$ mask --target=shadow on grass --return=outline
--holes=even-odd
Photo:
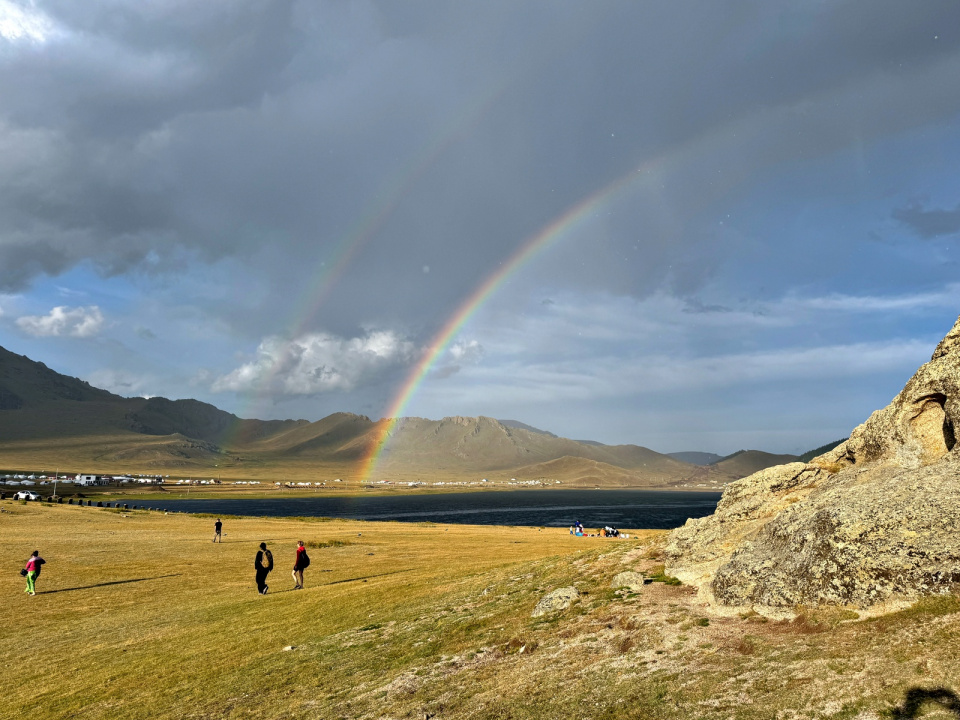
[[[316,586],[317,587],[348,583],[351,582],[365,581],[374,578],[387,576],[395,574],[410,572],[413,570],[411,569],[405,569],[372,575],[335,581]]]
[[[908,689],[901,705],[893,708],[888,715],[895,720],[911,720],[919,717],[924,705],[931,703],[939,706],[950,712],[953,717],[960,718],[960,697],[953,691],[942,687],[929,689],[916,687]]]
[[[146,581],[176,577],[182,575],[178,573],[146,578],[141,578],[106,582],[92,585],[58,589],[39,592],[36,594],[49,594],[98,588],[116,585],[133,583]]]

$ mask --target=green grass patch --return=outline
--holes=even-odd
[[[665,574],[665,565],[658,565],[655,566],[645,573],[646,578],[652,582],[658,582],[666,584],[664,585],[677,586],[682,585],[682,582],[678,578],[671,576]]]

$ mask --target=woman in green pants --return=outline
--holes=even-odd
[[[26,564],[26,587],[25,592],[31,595],[35,595],[35,583],[36,579],[40,573],[41,567],[46,561],[39,556],[39,551],[35,550],[32,555],[28,560]]]

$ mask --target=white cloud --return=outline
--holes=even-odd
[[[65,298],[89,297],[89,292],[84,290],[78,290],[63,286],[57,286],[56,288],[58,293]]]
[[[547,306],[539,301],[517,313],[516,306],[479,314],[469,329],[473,340],[454,343],[430,376],[434,381],[456,376],[456,380],[422,384],[417,412],[429,416],[462,412],[494,414],[504,407],[534,408],[597,402],[607,407],[618,402],[661,403],[665,394],[683,398],[702,395],[751,397],[775,388],[814,388],[842,384],[866,386],[867,380],[893,374],[905,378],[929,358],[938,338],[925,320],[922,333],[914,330],[916,317],[941,317],[944,307],[955,307],[960,285],[950,284],[931,291],[906,295],[788,295],[762,303],[750,302],[747,309],[723,298],[718,304],[696,303],[661,292],[643,299],[598,293],[556,293]],[[460,361],[482,346],[483,363]],[[886,324],[895,320],[899,329],[892,337]],[[885,336],[875,337],[878,323]],[[858,319],[851,327],[851,314]]]
[[[476,339],[467,341],[458,341],[452,344],[448,350],[449,355],[457,362],[474,362],[482,356],[483,352],[483,348]]]
[[[213,392],[265,392],[280,396],[305,396],[334,391],[350,391],[365,383],[372,381],[389,369],[410,363],[415,357],[415,346],[391,331],[371,331],[366,336],[347,339],[324,333],[312,333],[289,342],[273,336],[262,341],[253,360],[214,380],[211,388]]]
[[[863,313],[905,311],[944,307],[952,308],[957,306],[958,297],[960,297],[960,284],[947,284],[941,291],[903,295],[883,296],[855,296],[840,294],[833,294],[822,297],[804,298],[788,298],[783,301],[783,309],[789,311],[793,305],[798,308],[846,313],[859,312]]]
[[[24,316],[17,319],[16,324],[20,329],[28,334],[38,337],[90,337],[99,333],[105,322],[104,317],[98,306],[78,307],[57,306],[44,316]]]
[[[754,393],[772,385],[788,386],[808,382],[819,384],[832,380],[863,377],[882,373],[902,371],[907,373],[929,359],[932,348],[930,342],[908,340],[858,343],[807,348],[787,348],[749,353],[736,353],[699,357],[648,355],[641,357],[598,356],[585,362],[581,359],[534,364],[511,362],[496,365],[489,363],[464,371],[464,381],[456,386],[424,386],[430,405],[443,401],[452,405],[494,407],[564,402],[575,402],[648,397],[671,393],[686,394],[724,391]]]
[[[462,340],[454,343],[446,350],[441,359],[432,371],[432,377],[436,379],[442,379],[450,377],[459,372],[464,365],[470,365],[478,363],[484,354],[484,347],[476,340]]]
[[[900,336],[910,336],[917,316],[939,317],[945,309],[956,310],[960,296],[960,284],[952,283],[928,292],[885,296],[832,294],[803,296],[793,293],[767,301],[703,303],[660,292],[641,299],[604,293],[556,293],[548,305],[538,301],[519,313],[511,309],[482,313],[469,328],[482,344],[486,362],[495,365],[500,358],[541,354],[564,358],[631,357],[635,361],[645,358],[735,355],[738,348],[748,347],[759,351],[784,346],[792,353],[813,345],[848,345],[876,339],[876,323],[901,325]],[[856,316],[857,322],[851,329],[850,316]],[[947,314],[951,324],[956,315]]]
[[[913,339],[904,341],[869,342],[816,347],[788,348],[752,353],[742,353],[687,359],[645,357],[643,364],[634,368],[625,379],[627,383],[616,383],[609,388],[611,392],[628,387],[638,392],[695,389],[716,389],[762,383],[787,383],[805,379],[823,380],[895,371],[918,366],[930,358],[931,343]]]
[[[9,0],[0,0],[0,37],[10,42],[29,41],[36,43],[44,43],[61,33],[48,16],[38,11],[33,1],[28,2],[26,6],[14,3]]]

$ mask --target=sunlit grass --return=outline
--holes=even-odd
[[[687,586],[654,581],[635,591],[611,588],[612,577],[626,568],[662,576],[658,547],[664,533],[639,533],[636,540],[585,539],[548,529],[224,517],[224,543],[212,544],[213,517],[2,502],[0,533],[7,571],[0,578],[0,661],[5,669],[0,718],[439,718],[545,720],[574,713],[585,718],[817,718],[877,720],[918,702],[950,700],[960,673],[960,603],[953,595],[926,599],[900,612],[865,620],[849,609],[803,608],[794,620],[766,620],[755,612],[716,614]],[[548,591],[573,584],[581,594],[570,610],[532,618],[533,607]],[[273,550],[276,565],[266,597],[255,593],[253,557],[261,540]],[[17,568],[35,548],[48,560],[34,597],[25,596]],[[293,591],[292,566],[297,539],[312,548],[305,590]]]

